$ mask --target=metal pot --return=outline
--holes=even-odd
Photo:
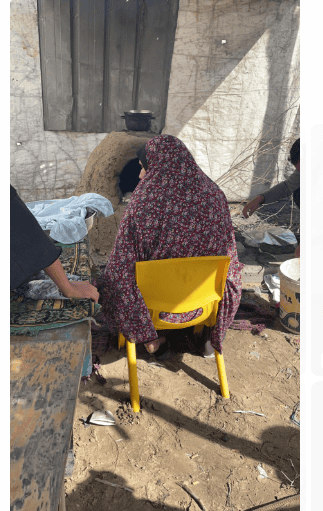
[[[125,119],[127,129],[133,131],[149,131],[151,124],[151,119],[155,119],[152,112],[148,110],[132,110],[123,113],[125,114],[120,116]]]

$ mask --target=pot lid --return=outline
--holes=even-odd
[[[127,114],[151,114],[153,113],[149,110],[131,110],[127,112],[124,113]]]

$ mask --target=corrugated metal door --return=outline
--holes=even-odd
[[[119,116],[131,109],[145,109],[153,111],[157,119],[152,121],[152,130],[158,133],[163,129],[165,122],[169,78],[175,35],[179,0],[38,0],[39,31],[45,130],[60,130],[90,132],[106,132],[125,129],[125,121]]]

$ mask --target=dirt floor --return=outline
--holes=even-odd
[[[101,358],[101,373],[108,381],[103,385],[97,383],[95,375],[88,384],[81,383],[74,424],[75,466],[73,476],[66,479],[67,511],[118,511],[122,510],[145,511],[156,509],[193,511],[201,509],[191,496],[179,485],[183,483],[201,500],[206,510],[244,510],[299,492],[299,428],[290,421],[293,410],[299,399],[299,342],[296,336],[283,332],[277,319],[274,329],[266,329],[258,336],[246,331],[228,330],[224,353],[231,398],[227,400],[221,397],[215,361],[186,352],[179,346],[163,360],[157,360],[138,347],[138,373],[142,412],[133,415],[129,403],[128,373],[125,352],[113,349]],[[116,426],[83,425],[80,419],[97,410],[111,410],[116,420]],[[261,478],[257,467],[260,463],[269,478]],[[119,487],[105,485],[102,480],[129,488],[131,492]],[[265,415],[243,414],[236,410],[252,411]]]
[[[73,475],[65,479],[67,511],[148,511],[156,509],[170,511],[188,510],[227,511],[245,511],[299,492],[300,457],[299,452],[299,427],[290,420],[300,400],[299,381],[299,337],[283,330],[277,317],[271,328],[267,328],[259,335],[254,335],[249,331],[228,330],[224,345],[224,356],[231,397],[227,400],[221,397],[215,360],[201,358],[193,342],[173,339],[169,352],[159,359],[148,354],[143,346],[137,347],[139,388],[141,399],[141,413],[133,414],[130,407],[127,363],[125,351],[117,351],[116,343],[101,359],[100,373],[108,381],[102,386],[94,375],[87,384],[81,383],[74,421],[74,441],[75,463]],[[244,287],[254,289],[262,280],[258,268],[268,267],[267,262],[261,263],[255,249],[242,247],[243,253],[240,260],[246,263],[248,282]],[[98,410],[110,410],[116,419],[115,426],[84,425],[81,419]],[[242,296],[270,309],[269,295],[246,292]],[[293,505],[274,508],[295,511],[300,507]],[[237,239],[243,241],[241,219],[240,214],[240,233],[236,231]],[[268,477],[261,477],[260,470],[265,470]],[[269,223],[277,224],[273,215]],[[289,217],[287,206],[285,226]]]

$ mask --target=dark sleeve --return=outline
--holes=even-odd
[[[269,203],[277,201],[287,197],[291,196],[296,189],[300,188],[300,170],[295,170],[289,177],[289,178],[282,182],[276,185],[266,192],[262,194],[265,200],[264,203]]]
[[[20,285],[38,271],[47,267],[56,261],[61,252],[61,248],[57,247],[49,237],[42,229],[35,218],[21,199],[14,188],[10,184],[10,288],[14,289]]]

